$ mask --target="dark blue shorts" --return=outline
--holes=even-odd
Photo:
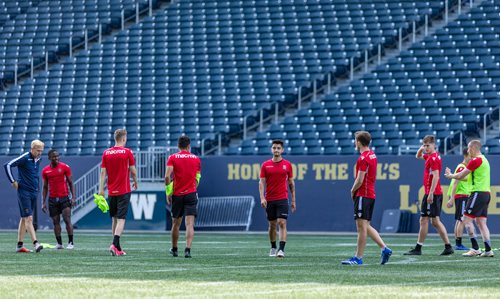
[[[33,211],[36,204],[36,201],[38,196],[38,192],[36,192],[25,190],[20,188],[17,190],[18,196],[18,200],[20,211],[21,217],[26,217],[31,216],[33,215]]]

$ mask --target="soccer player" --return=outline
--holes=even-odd
[[[283,141],[279,140],[272,140],[272,148],[273,158],[264,162],[261,168],[259,187],[261,206],[266,209],[267,218],[269,223],[269,236],[271,247],[269,256],[281,258],[285,257],[285,249],[287,234],[287,229],[286,227],[288,215],[288,187],[292,195],[291,206],[292,213],[296,211],[296,203],[295,186],[293,177],[292,164],[288,161],[282,158],[282,154],[284,150]],[[276,248],[277,224],[279,227],[279,234],[280,238],[279,249]]]
[[[8,178],[12,185],[17,191],[21,218],[18,229],[18,240],[16,252],[21,253],[28,253],[31,251],[23,246],[24,237],[27,230],[30,235],[36,252],[40,252],[44,247],[38,242],[33,224],[33,210],[36,204],[39,190],[39,171],[41,155],[44,149],[44,143],[39,140],[33,140],[31,143],[31,150],[5,164],[4,167]],[[15,180],[12,171],[13,166],[18,168],[18,180]]]
[[[123,233],[131,195],[130,180],[130,176],[132,176],[133,182],[133,189],[138,190],[137,172],[135,166],[135,160],[132,151],[125,147],[127,140],[127,131],[124,129],[118,129],[114,132],[115,146],[104,151],[102,156],[100,180],[99,194],[104,197],[104,183],[107,175],[108,181],[108,189],[109,211],[112,218],[112,227],[113,241],[109,249],[110,253],[114,256],[121,256],[126,254],[122,249],[120,243],[120,238]]]
[[[350,259],[340,262],[344,265],[363,265],[362,259],[368,236],[381,248],[381,265],[386,264],[392,254],[392,250],[387,247],[377,231],[370,224],[373,212],[375,200],[375,184],[377,169],[377,158],[375,154],[369,147],[371,140],[371,135],[365,131],[359,131],[355,133],[355,145],[361,154],[356,163],[356,178],[351,190],[351,195],[354,205],[354,216],[358,233],[356,255]]]
[[[422,255],[422,247],[428,232],[428,223],[430,218],[432,224],[436,229],[445,244],[445,248],[441,255],[450,255],[454,253],[449,241],[446,229],[440,220],[440,216],[442,204],[442,192],[440,184],[440,173],[442,170],[442,161],[438,152],[436,151],[435,136],[431,135],[428,135],[423,138],[422,142],[423,144],[417,152],[416,157],[425,161],[424,174],[424,184],[425,194],[422,201],[421,206],[420,228],[417,243],[415,247],[403,255]]]
[[[167,204],[172,205],[171,210],[172,219],[171,238],[172,245],[170,252],[174,257],[178,257],[178,248],[179,230],[182,223],[183,216],[185,217],[186,237],[185,258],[191,258],[191,250],[194,233],[194,224],[197,213],[197,207],[198,199],[197,190],[201,169],[201,163],[199,158],[190,152],[190,137],[183,135],[178,138],[178,144],[179,152],[172,155],[168,158],[165,176],[165,183],[167,187],[172,182],[171,177],[173,173],[173,194],[167,196]]]
[[[59,154],[56,149],[51,149],[48,153],[50,164],[45,167],[42,171],[43,186],[42,193],[42,209],[46,214],[47,210],[46,198],[48,193],[49,195],[48,207],[49,215],[53,221],[55,237],[57,242],[56,249],[63,249],[61,234],[60,216],[61,214],[65,223],[68,236],[68,242],[67,249],[74,249],[73,232],[73,227],[71,221],[71,207],[75,205],[75,196],[76,196],[71,169],[68,165],[59,161]],[[71,191],[71,198],[70,200],[68,186]]]
[[[455,204],[455,217],[456,221],[454,231],[456,241],[455,250],[470,250],[462,244],[462,237],[464,228],[463,215],[466,203],[471,191],[472,181],[472,176],[467,176],[461,180],[452,179],[448,193],[449,199],[446,206],[450,208]],[[464,160],[455,168],[455,173],[458,173],[462,171],[470,160],[468,153],[468,149],[464,147],[463,154]],[[468,223],[467,230],[471,238],[475,238],[474,226],[472,222]]]
[[[472,187],[471,194],[467,201],[464,213],[464,225],[472,224],[474,218],[482,236],[485,247],[485,251],[481,252],[475,238],[471,238],[472,248],[469,252],[463,254],[463,256],[473,257],[472,256],[491,257],[495,256],[491,248],[490,233],[487,224],[487,217],[488,207],[490,200],[490,166],[488,161],[481,151],[482,146],[479,140],[471,140],[468,145],[468,152],[471,158],[465,169],[457,173],[452,174],[449,168],[446,167],[445,176],[450,179],[463,180],[469,173],[472,177]]]

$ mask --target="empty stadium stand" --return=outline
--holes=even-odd
[[[202,140],[213,138],[215,133],[239,129],[243,118],[246,114],[275,102],[282,102],[296,94],[298,86],[307,85],[314,78],[328,72],[345,73],[350,58],[354,57],[360,62],[365,50],[375,51],[378,44],[394,44],[399,27],[409,29],[412,22],[422,23],[424,15],[439,14],[443,9],[443,3],[430,2],[366,0],[304,1],[193,1],[177,1],[163,12],[72,58],[35,77],[0,94],[3,99],[1,132],[3,140],[9,140],[0,150],[1,154],[13,154],[21,151],[28,139],[38,136],[67,154],[96,154],[109,145],[110,129],[125,125],[130,132],[129,146],[136,149],[173,143],[181,131],[193,136],[198,147]],[[58,35],[61,27],[54,27]]]
[[[373,144],[378,154],[397,154],[400,145],[417,145],[422,137],[427,134],[435,134],[442,140],[452,132],[462,131],[471,134],[477,131],[483,115],[500,105],[500,0],[485,2],[437,32],[385,64],[381,65],[374,71],[326,96],[298,111],[295,115],[286,117],[282,123],[271,125],[267,131],[259,132],[256,137],[243,140],[240,146],[230,147],[226,154],[256,154],[269,152],[270,138],[282,138],[287,140],[288,152],[292,154],[354,154],[353,133],[358,130],[369,130],[373,138]],[[497,135],[487,142],[487,147],[490,153],[498,153],[499,140]]]

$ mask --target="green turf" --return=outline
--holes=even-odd
[[[404,297],[413,296],[496,297],[500,292],[500,251],[495,258],[464,258],[460,256],[461,252],[452,256],[440,257],[442,246],[437,237],[429,237],[421,257],[410,257],[401,255],[415,243],[416,237],[385,237],[386,241],[395,252],[386,266],[379,265],[379,249],[370,241],[364,259],[365,265],[358,267],[340,265],[340,261],[351,256],[355,246],[355,236],[290,235],[286,249],[286,259],[268,258],[269,247],[266,234],[196,234],[191,259],[182,257],[174,258],[167,254],[170,237],[166,234],[124,234],[122,245],[129,255],[122,257],[111,257],[108,252],[111,236],[100,233],[75,233],[76,250],[44,250],[38,254],[14,254],[16,232],[1,232],[0,237],[0,298],[39,297],[45,298],[138,297],[257,297],[261,298],[344,297]],[[40,241],[54,244],[54,236],[48,232],[39,233]]]

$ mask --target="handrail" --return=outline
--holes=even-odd
[[[453,150],[458,145],[456,145],[448,150],[448,146],[447,142],[450,138],[454,138],[457,135],[459,135],[460,140],[459,145],[461,150],[463,147],[463,133],[461,130],[457,132],[452,132],[449,136],[445,137],[444,142],[444,153],[445,155],[449,153],[448,152]]]
[[[487,116],[489,115],[493,115],[493,113],[497,110],[498,110],[499,116],[499,122],[500,120],[500,105],[490,111],[485,113],[483,116],[483,145],[486,144],[487,139],[487,135],[486,133],[487,129],[488,129],[493,126],[494,122],[490,123],[487,127]],[[500,125],[499,127],[499,133],[500,131]]]

